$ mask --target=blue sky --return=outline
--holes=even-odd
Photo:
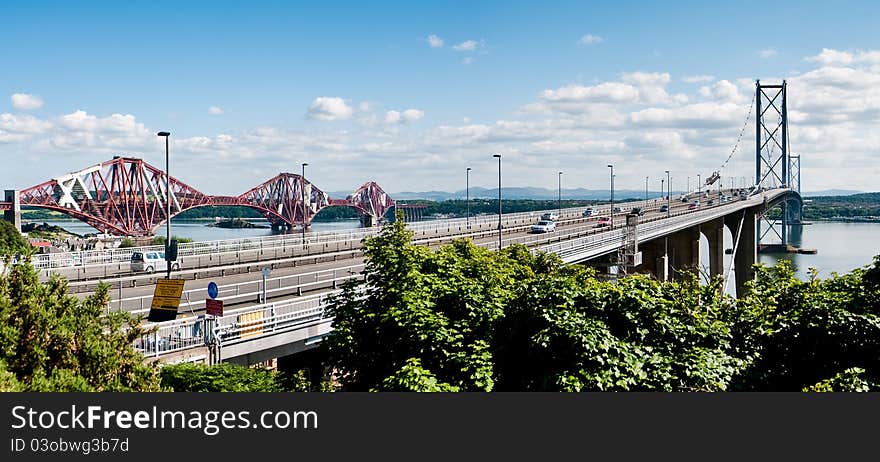
[[[578,181],[570,187],[598,187],[605,163],[620,162],[622,186],[639,187],[646,175],[659,176],[663,169],[710,173],[728,155],[748,109],[748,80],[787,78],[792,80],[790,98],[805,109],[802,141],[793,122],[793,146],[804,149],[805,174],[815,168],[809,189],[854,186],[871,190],[878,138],[860,131],[875,122],[876,91],[866,93],[879,73],[872,51],[880,49],[880,6],[873,2],[781,2],[768,9],[767,2],[644,4],[640,2],[381,2],[345,2],[299,5],[292,2],[148,2],[5,2],[0,6],[3,71],[0,75],[0,160],[26,158],[18,172],[2,169],[3,187],[22,187],[111,158],[112,153],[139,155],[159,164],[159,142],[145,136],[163,128],[172,131],[182,171],[176,176],[207,192],[236,193],[304,160],[313,165],[313,182],[327,190],[347,190],[374,178],[391,190],[461,189],[459,171],[474,165],[476,183],[491,187],[490,152],[510,153],[510,186],[543,186],[557,169],[568,169]],[[703,104],[716,104],[730,116],[708,127],[688,116],[675,122],[640,126],[634,113],[645,110],[715,112]],[[849,143],[862,146],[856,162],[863,166],[847,178],[822,178],[821,173],[852,150]],[[606,83],[635,88],[640,96],[597,96],[588,89],[613,90]],[[836,108],[816,95],[844,93],[853,106]],[[38,99],[40,104],[13,103],[15,93]],[[842,110],[848,118],[846,127],[828,123]],[[840,142],[819,148],[809,144],[817,138]],[[745,159],[728,174],[750,171]],[[604,115],[621,122],[596,128]],[[431,47],[431,34],[444,42]],[[206,161],[220,168],[203,169]]]

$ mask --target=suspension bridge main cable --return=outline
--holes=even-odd
[[[756,100],[752,99],[749,109],[740,133],[734,146],[730,154],[727,158],[722,164],[719,170],[723,170],[727,165],[733,157],[737,151],[737,149],[740,144],[751,117],[751,114],[753,110],[755,101]]]

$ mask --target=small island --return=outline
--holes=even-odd
[[[269,226],[262,225],[258,225],[242,219],[236,218],[231,219],[223,220],[212,223],[205,226],[211,227],[215,227],[227,229],[249,229],[253,228],[260,229],[268,229]]]

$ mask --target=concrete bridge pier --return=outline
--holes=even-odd
[[[648,273],[652,275],[657,279],[661,281],[669,281],[669,271],[668,258],[666,252],[666,239],[660,238],[651,241],[639,243],[639,249],[642,253],[642,265],[638,268],[643,272]]]
[[[724,220],[719,218],[701,225],[701,230],[707,237],[709,248],[709,269],[710,277],[714,277],[719,275],[723,275],[724,269]]]
[[[685,274],[699,271],[700,263],[700,228],[697,226],[685,229],[668,236],[668,248],[673,279],[680,280]]]
[[[4,197],[4,201],[12,203],[12,210],[4,210],[4,220],[11,222],[20,233],[21,231],[21,209],[19,192],[16,190],[5,190]]]
[[[734,256],[734,272],[736,280],[736,292],[737,298],[743,297],[745,290],[745,283],[755,278],[753,266],[757,261],[756,222],[756,218],[754,210],[745,210],[740,214],[728,215],[725,219],[725,223],[730,230],[733,236],[733,244],[736,249]],[[742,229],[738,237],[737,233],[742,219]]]

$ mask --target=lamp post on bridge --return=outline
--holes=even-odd
[[[667,176],[667,217],[671,217],[671,180],[669,176],[671,171],[667,170],[665,172]]]
[[[613,217],[614,211],[614,168],[612,164],[608,164],[607,167],[610,168],[610,210],[609,214],[610,218],[610,229],[613,230],[614,224]]]
[[[647,208],[648,196],[648,186],[649,178],[650,177],[646,176],[645,191],[645,205]]]
[[[501,158],[501,154],[495,154],[492,156],[498,159],[498,250],[500,253],[502,246],[502,181]]]
[[[301,226],[302,228],[302,237],[303,245],[305,245],[306,223],[306,204],[305,181],[305,167],[309,165],[308,163],[302,163],[301,187],[302,193],[302,218],[303,222]]]
[[[467,228],[470,229],[470,207],[469,184],[469,174],[471,170],[471,167],[467,167],[466,170],[466,210],[467,224]]]
[[[662,178],[661,176],[661,201],[665,196],[664,197],[665,190],[665,178]]]
[[[165,131],[157,132],[157,136],[165,138],[165,161],[166,159],[165,176],[166,226],[165,255],[166,259],[166,279],[170,279],[171,269],[171,263],[168,259],[170,256],[170,250],[171,234],[170,232],[171,224],[170,190],[170,171],[169,148],[169,142],[170,132]]]
[[[561,219],[561,179],[563,172],[559,170],[558,175],[558,214]]]
[[[697,174],[698,182],[698,192],[701,193],[702,193],[702,186],[700,174]]]

